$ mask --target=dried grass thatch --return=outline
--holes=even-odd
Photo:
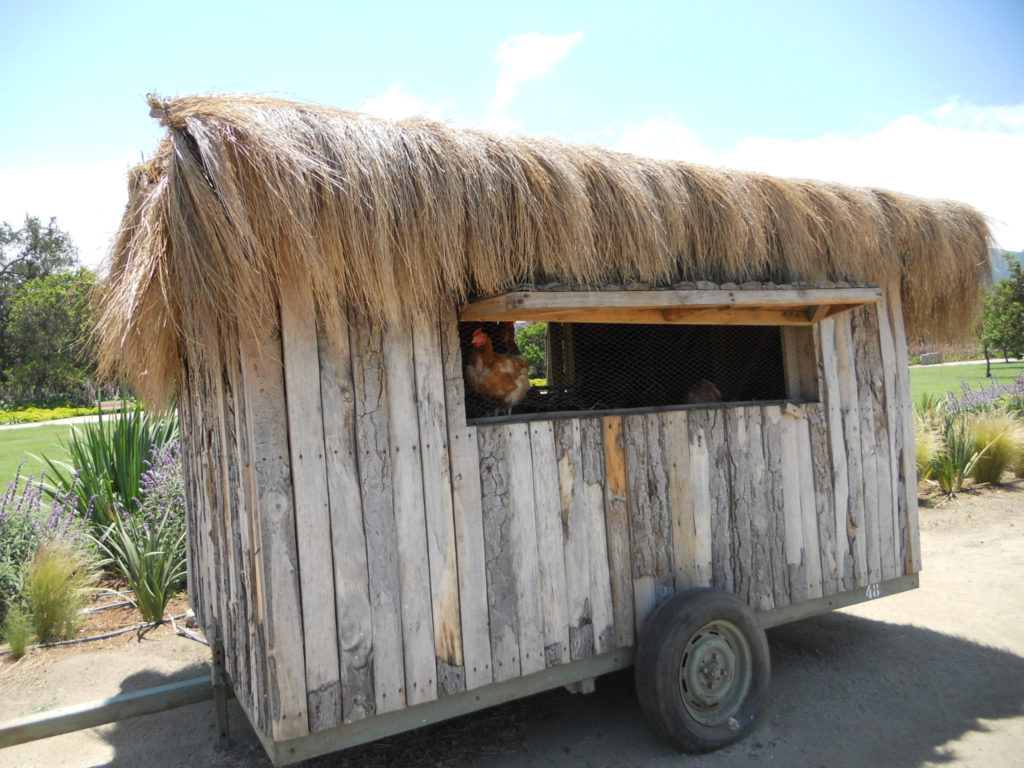
[[[392,323],[524,281],[555,280],[593,285],[625,281],[732,280],[902,282],[909,326],[938,333],[962,327],[988,271],[988,231],[982,215],[967,206],[888,192],[658,161],[547,140],[508,138],[417,119],[393,122],[331,109],[248,96],[204,96],[149,103],[169,132],[152,159],[132,171],[129,203],[114,247],[100,321],[102,364],[127,376],[150,403],[165,400],[184,360],[203,360],[235,329],[252,327],[275,315],[281,274],[308,275],[317,307],[328,322],[340,322],[352,305]]]

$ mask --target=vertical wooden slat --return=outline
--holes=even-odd
[[[778,406],[765,406],[762,410],[762,450],[765,460],[763,491],[764,504],[768,512],[768,528],[770,565],[772,577],[773,600],[775,607],[782,607],[792,602],[790,571],[787,554],[785,491],[786,473],[782,458],[782,409]]]
[[[441,320],[441,332],[447,423],[458,575],[465,679],[467,690],[492,682],[491,646],[489,637],[484,538],[482,517],[480,464],[477,429],[466,425],[464,399],[465,395],[457,321],[454,311],[448,311]]]
[[[551,422],[541,421],[529,424],[533,475],[534,504],[542,611],[545,659],[547,666],[570,661],[563,534],[557,462],[555,455],[554,431]]]
[[[342,716],[337,623],[335,614],[333,554],[331,548],[330,515],[324,447],[323,418],[321,399],[316,328],[311,286],[286,270],[281,276],[281,328],[292,476],[300,577],[309,725],[311,731],[323,730],[339,723]]]
[[[853,365],[857,395],[863,478],[863,503],[864,515],[863,529],[859,532],[865,546],[868,583],[876,583],[882,579],[879,518],[882,512],[879,507],[879,490],[889,474],[880,472],[883,467],[878,449],[879,444],[876,438],[875,409],[873,398],[873,377],[880,368],[880,361],[871,353],[870,342],[871,330],[869,326],[866,308],[850,313]]]
[[[895,400],[899,418],[899,426],[896,430],[896,450],[899,457],[898,464],[901,470],[901,499],[904,510],[905,521],[903,525],[904,557],[903,565],[906,573],[920,572],[921,564],[917,501],[917,480],[912,405],[911,401],[907,349],[899,285],[895,283],[884,287],[895,352],[896,394]]]
[[[498,682],[520,676],[519,628],[516,600],[515,554],[513,540],[513,509],[510,503],[510,479],[508,475],[508,441],[503,426],[494,426],[478,429],[481,486],[488,612],[494,680]]]
[[[853,556],[855,586],[862,587],[868,583],[867,548],[864,503],[864,475],[860,418],[850,316],[846,313],[835,318],[836,358],[844,437],[847,448],[847,464],[849,480],[849,498],[847,530]]]
[[[711,502],[712,586],[730,592],[735,592],[731,529],[732,525],[732,474],[730,466],[725,411],[717,408],[708,410],[707,432],[709,456],[709,494]]]
[[[259,729],[269,733],[268,713],[266,709],[267,677],[265,626],[262,607],[264,591],[259,563],[259,536],[258,507],[251,469],[252,463],[242,374],[237,346],[232,345],[226,357],[226,377],[228,389],[231,393],[232,419],[231,431],[233,435],[237,460],[237,492],[239,515],[238,531],[246,605],[246,628],[249,638],[249,651],[250,679],[253,690],[249,705],[251,716]]]
[[[268,724],[271,737],[279,741],[308,734],[306,682],[296,538],[284,390],[280,340],[267,330],[258,337],[245,332],[241,333],[239,343],[250,459],[247,469],[252,489],[252,513],[257,524],[262,611],[265,632],[267,665]]]
[[[380,329],[367,318],[352,316],[350,328],[356,413],[356,432],[358,451],[358,465],[366,541],[372,632],[372,653],[375,712],[380,713],[402,709],[405,705],[405,678],[398,564],[398,548],[393,497],[386,385],[384,375],[383,354]]]
[[[820,349],[822,364],[823,398],[826,411],[834,487],[834,501],[836,557],[840,583],[843,589],[853,589],[857,585],[854,575],[853,554],[850,545],[848,528],[850,495],[850,484],[846,442],[843,424],[842,399],[840,389],[835,334],[835,319],[828,319],[819,323]]]
[[[710,468],[708,426],[709,422],[708,411],[694,411],[687,416],[689,448],[688,447],[689,481],[692,492],[693,514],[693,549],[694,557],[693,572],[694,586],[711,586],[713,579],[712,556],[712,526],[711,522],[712,508],[710,485]]]
[[[541,670],[545,667],[545,657],[536,520],[534,505],[533,471],[529,430],[527,424],[511,424],[504,427],[508,444],[509,512],[520,658],[520,673],[524,675]]]
[[[604,502],[605,486],[604,451],[601,419],[582,419],[580,425],[584,511],[588,535],[588,548],[590,571],[590,593],[594,631],[594,651],[601,654],[615,648],[614,626]]]
[[[333,582],[338,631],[340,673],[342,684],[342,717],[345,722],[354,722],[374,713],[376,706],[373,687],[373,636],[366,543],[357,456],[355,391],[353,383],[351,349],[348,330],[332,330],[330,324],[321,324],[318,334],[319,367],[330,512],[330,542],[333,553]]]
[[[570,658],[574,660],[592,655],[594,647],[592,605],[590,597],[590,557],[583,473],[580,422],[575,419],[559,420],[554,425],[563,532],[567,606],[569,630]]]
[[[391,325],[383,331],[383,358],[386,380],[386,399],[388,415],[388,433],[392,470],[394,511],[397,538],[401,620],[406,682],[405,691],[407,705],[436,700],[437,691],[431,592],[419,427],[411,330],[407,327]]]
[[[697,564],[693,486],[690,474],[690,445],[687,413],[683,411],[667,412],[663,417],[669,492],[669,505],[671,517],[674,576],[674,588],[677,592],[697,586],[696,568]]]
[[[725,410],[726,428],[725,436],[728,446],[728,459],[732,472],[731,488],[732,512],[729,529],[731,539],[732,561],[735,594],[742,600],[756,609],[771,607],[772,599],[770,580],[770,558],[767,540],[760,536],[755,521],[755,507],[759,506],[761,489],[758,485],[758,458],[762,458],[760,469],[763,476],[763,457],[761,453],[761,436],[760,411],[756,408],[729,408]]]
[[[624,417],[624,428],[629,498],[634,586],[634,603],[636,627],[639,635],[650,612],[674,591],[674,570],[672,560],[673,533],[669,508],[668,479],[662,423],[659,413]]]
[[[633,645],[635,639],[629,516],[625,450],[623,443],[623,420],[621,416],[612,416],[603,418],[605,473],[605,521],[615,637],[617,647],[628,647]]]
[[[806,405],[806,411],[809,424],[811,447],[811,468],[813,476],[817,525],[818,525],[821,578],[823,594],[830,595],[842,591],[841,575],[836,557],[837,552],[834,505],[834,488],[828,431],[823,405],[815,403]]]
[[[417,323],[414,328],[414,351],[424,499],[426,517],[438,695],[454,693],[465,689],[458,587],[458,573],[447,427],[445,423],[445,396],[439,330],[436,325]]]
[[[804,550],[801,485],[799,461],[800,460],[796,419],[783,412],[780,419],[780,451],[783,488],[785,551],[789,572],[791,602],[803,601],[809,597]]]
[[[815,496],[813,459],[810,424],[805,414],[801,414],[796,420],[796,430],[798,466],[800,481],[799,490],[800,500],[803,560],[802,564],[808,598],[821,597],[823,593],[819,534],[818,527],[818,513]]]
[[[891,530],[886,539],[891,539],[892,551],[885,553],[884,560],[890,563],[888,568],[883,567],[885,578],[894,578],[904,574],[901,519],[899,455],[897,451],[897,433],[902,427],[900,416],[900,407],[897,402],[896,370],[897,364],[892,326],[890,322],[887,301],[877,304],[878,332],[882,365],[882,378],[884,397],[886,446],[888,455],[889,497],[886,502],[889,511],[888,520]]]

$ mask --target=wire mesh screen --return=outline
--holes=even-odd
[[[459,323],[466,384],[466,418],[508,415],[663,407],[705,403],[783,400],[786,396],[781,329],[775,326],[723,326],[568,323]]]

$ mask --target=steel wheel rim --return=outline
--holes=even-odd
[[[750,689],[752,681],[753,658],[749,643],[743,632],[732,621],[716,620],[706,624],[692,634],[682,655],[679,674],[679,688],[683,705],[693,719],[706,726],[717,726],[728,722],[738,712]]]

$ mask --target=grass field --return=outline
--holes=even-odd
[[[22,471],[23,475],[32,474],[38,476],[46,465],[33,459],[28,454],[39,456],[45,453],[51,458],[60,459],[67,455],[60,447],[60,440],[66,440],[71,427],[67,425],[45,425],[41,426],[0,430],[0,493],[6,490],[7,484],[14,476],[19,463],[23,460],[28,460]]]
[[[961,382],[968,382],[975,391],[981,388],[986,388],[994,384],[1012,384],[1024,371],[1024,361],[998,362],[992,361],[992,379],[985,379],[985,364],[918,366],[911,368],[911,397],[916,404],[924,394],[940,396],[950,391],[958,395],[962,390]]]

